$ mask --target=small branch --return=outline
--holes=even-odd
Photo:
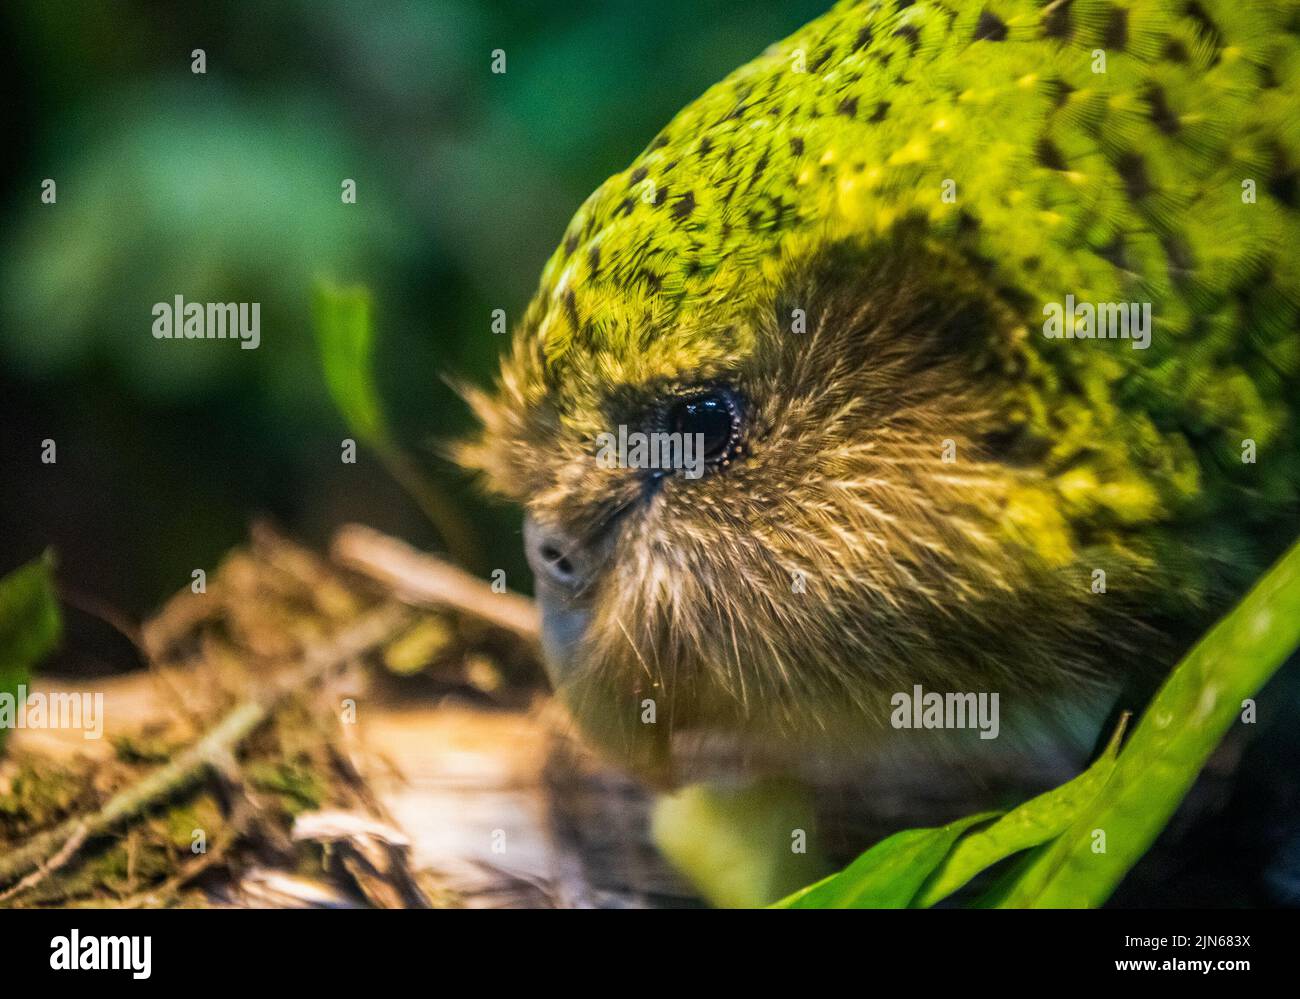
[[[157,907],[161,902],[170,905],[173,899],[184,886],[212,867],[224,862],[229,848],[238,838],[237,832],[210,846],[208,851],[186,864],[173,876],[161,884],[129,897],[116,905],[117,908],[132,909],[147,907]]]
[[[309,649],[298,669],[288,671],[263,696],[237,705],[197,742],[174,757],[169,763],[111,797],[96,813],[72,818],[35,836],[21,846],[0,857],[0,886],[9,884],[42,867],[65,862],[81,843],[110,832],[120,823],[197,782],[212,762],[226,758],[288,697],[395,635],[409,619],[409,613],[387,606],[368,615],[330,641]]]
[[[117,793],[97,812],[89,816],[73,818],[28,840],[25,844],[0,858],[0,884],[6,884],[47,862],[46,858],[58,855],[73,838],[80,835],[83,840],[100,835],[114,828],[118,823],[197,780],[211,755],[219,748],[239,743],[267,717],[267,708],[259,702],[248,702],[237,707],[201,739],[164,766],[137,783]]]
[[[331,547],[332,557],[339,563],[379,582],[393,591],[397,598],[414,605],[450,608],[509,631],[535,645],[541,636],[538,610],[532,600],[513,592],[494,592],[488,584],[459,568],[436,557],[420,552],[402,541],[361,525],[345,525],[336,534]]]
[[[5,904],[13,898],[35,887],[64,866],[75,855],[87,837],[87,829],[84,823],[77,823],[71,834],[55,854],[50,857],[29,873],[16,884],[0,893],[0,905]]]

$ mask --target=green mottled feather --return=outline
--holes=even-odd
[[[626,170],[605,182],[575,214],[522,327],[523,355],[540,346],[549,393],[586,401],[615,387],[725,368],[752,347],[743,314],[766,305],[786,268],[837,239],[884,240],[904,222],[984,268],[988,281],[1019,318],[990,349],[1010,371],[998,419],[1027,452],[1043,452],[1042,475],[1010,499],[1003,526],[1057,565],[1097,542],[1131,549],[1136,528],[1205,523],[1202,542],[1215,558],[1252,567],[1253,528],[1295,501],[1300,464],[1295,422],[1300,284],[1300,5],[1293,2],[950,2],[942,3],[844,3],[736,71],[680,113]],[[1068,294],[1082,301],[1150,301],[1155,321],[1151,349],[1047,340],[1041,334],[1042,306]],[[1242,440],[1258,442],[1259,464],[1242,465]],[[1143,534],[1143,556],[1162,541],[1158,530]],[[1255,203],[1243,202],[1244,181],[1256,187]],[[942,199],[945,180],[955,182],[955,201]],[[1211,522],[1231,510],[1235,524]]]

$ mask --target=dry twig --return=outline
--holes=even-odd
[[[99,810],[90,815],[74,817],[29,839],[26,843],[0,857],[0,885],[8,885],[34,871],[51,870],[67,861],[82,843],[112,831],[118,824],[195,783],[210,766],[226,758],[293,693],[315,683],[332,671],[390,639],[407,623],[410,614],[397,607],[385,606],[365,616],[330,641],[307,650],[299,667],[280,675],[268,691],[233,708],[197,742],[175,756],[169,763],[112,796]]]
[[[339,563],[373,579],[392,590],[397,598],[414,605],[450,608],[510,631],[534,645],[539,641],[540,623],[536,606],[530,599],[513,592],[496,592],[480,579],[436,557],[418,551],[402,541],[361,525],[350,524],[336,532],[332,545],[332,556]]]

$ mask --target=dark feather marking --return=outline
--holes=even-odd
[[[1117,234],[1104,246],[1097,250],[1097,254],[1113,266],[1122,270],[1128,270],[1128,261],[1127,246],[1123,236]]]
[[[1221,31],[1198,1],[1194,0],[1186,5],[1185,10],[1187,17],[1196,23],[1198,29],[1212,44],[1216,50],[1221,50],[1223,46],[1223,39]]]
[[[1119,51],[1124,51],[1128,41],[1128,11],[1124,8],[1112,6],[1109,12],[1108,20],[1102,36],[1103,47]]]
[[[1193,270],[1194,262],[1190,248],[1180,237],[1172,234],[1161,234],[1160,241],[1166,255],[1171,280],[1177,283],[1181,283],[1187,274]]]
[[[1145,161],[1139,154],[1129,152],[1120,156],[1115,165],[1124,183],[1129,197],[1134,200],[1139,200],[1154,190],[1147,174]]]
[[[815,72],[821,68],[831,57],[834,53],[833,48],[827,47],[818,52],[808,67],[810,71]]]
[[[1048,138],[1044,137],[1039,140],[1035,151],[1038,162],[1049,169],[1061,171],[1068,169],[1065,159],[1059,149]]]
[[[1060,108],[1067,102],[1074,89],[1070,84],[1063,80],[1057,79],[1046,80],[1046,86],[1051,89],[1054,108]]]
[[[1177,117],[1169,106],[1163,89],[1158,85],[1152,84],[1148,89],[1145,95],[1146,99],[1150,106],[1152,120],[1163,133],[1167,135],[1177,134],[1181,126]]]
[[[1300,170],[1289,167],[1280,148],[1274,150],[1275,164],[1267,184],[1268,193],[1282,204],[1291,208],[1300,207]]]
[[[919,31],[914,25],[906,25],[894,31],[894,35],[906,39],[913,55],[920,46]]]
[[[1006,24],[989,10],[985,9],[980,15],[971,41],[978,41],[985,40],[995,42],[999,42],[1007,39],[1008,31]]]
[[[1070,12],[1070,0],[1060,0],[1047,9],[1042,20],[1043,37],[1064,40],[1069,39],[1073,33],[1073,24]]]

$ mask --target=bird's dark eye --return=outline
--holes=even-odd
[[[674,433],[700,435],[704,460],[712,464],[725,464],[738,454],[740,446],[740,406],[735,394],[728,389],[719,388],[706,390],[671,402],[667,416],[667,430]]]

